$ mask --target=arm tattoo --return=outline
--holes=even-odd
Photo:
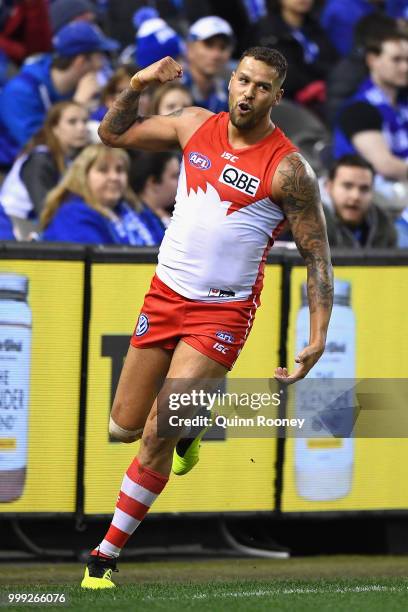
[[[107,113],[102,121],[99,129],[99,133],[102,139],[106,138],[110,135],[116,136],[120,136],[126,132],[136,123],[141,124],[150,117],[143,117],[138,114],[139,101],[141,92],[128,88],[119,96]],[[167,115],[167,117],[178,117],[183,113],[184,109],[182,107]]]
[[[108,133],[118,136],[124,134],[135,122],[142,122],[145,118],[139,116],[138,114],[139,100],[141,92],[128,88],[119,95],[105,116],[101,124],[100,129],[102,133]]]
[[[278,172],[279,187],[282,195],[281,200],[284,211],[290,224],[293,235],[299,251],[306,262],[308,270],[308,292],[310,312],[315,312],[319,307],[331,312],[333,297],[333,284],[330,254],[324,217],[320,201],[319,189],[313,172],[310,167],[300,155],[295,153],[287,157]]]

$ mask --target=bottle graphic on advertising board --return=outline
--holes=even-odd
[[[32,322],[31,311],[27,302],[28,288],[28,278],[19,274],[0,273],[0,502],[11,502],[21,497],[24,489],[26,473],[30,371],[31,349],[31,328]]]
[[[300,496],[311,501],[327,501],[345,497],[351,489],[353,473],[354,441],[353,437],[313,437],[312,429],[309,437],[295,439],[295,467],[296,489]],[[325,352],[306,378],[326,379],[325,384],[320,387],[325,395],[330,393],[330,385],[339,388],[336,379],[355,379],[355,318],[350,304],[351,292],[351,282],[334,280],[334,304],[327,337]],[[309,344],[309,314],[306,282],[301,287],[302,305],[297,317],[296,336],[296,354]],[[302,403],[297,395],[296,402],[297,416],[302,416],[298,413],[308,409],[307,403]]]

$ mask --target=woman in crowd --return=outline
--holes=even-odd
[[[180,164],[178,154],[174,152],[153,153],[143,152],[133,161],[130,180],[133,188],[139,199],[141,207],[141,218],[153,236],[154,244],[159,245],[163,238],[166,229],[170,221],[170,215],[175,199],[180,168]]]
[[[49,110],[43,127],[27,144],[6,177],[0,191],[0,201],[8,215],[23,219],[35,221],[39,218],[48,192],[55,187],[63,173],[81,149],[89,143],[89,133],[87,127],[88,114],[81,105],[72,101],[64,101],[54,105]]]
[[[319,23],[313,16],[314,0],[269,0],[270,14],[258,22],[258,44],[276,48],[286,57],[289,65],[288,73],[284,84],[285,96],[321,112],[321,107],[325,100],[325,81],[331,68],[339,57]]]
[[[141,246],[154,244],[154,239],[142,220],[138,210],[137,198],[128,185],[129,158],[125,150],[108,148],[100,144],[87,146],[75,160],[60,183],[48,196],[44,210],[41,216],[42,240],[83,243],[88,244],[119,244]]]
[[[194,105],[191,91],[183,84],[175,82],[170,82],[158,87],[153,93],[150,107],[149,114],[154,115],[167,115],[179,109]]]

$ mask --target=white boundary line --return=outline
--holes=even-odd
[[[349,587],[331,589],[325,588],[295,588],[291,589],[285,588],[280,588],[264,590],[248,591],[234,591],[222,593],[207,593],[195,594],[191,596],[181,595],[178,597],[161,597],[147,596],[142,598],[142,601],[165,600],[199,600],[221,598],[262,597],[269,596],[299,594],[306,594],[310,593],[319,594],[344,593],[386,592],[403,592],[408,590],[408,586],[405,588],[390,587],[378,585],[369,585],[365,586]]]

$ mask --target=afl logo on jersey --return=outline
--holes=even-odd
[[[141,313],[139,317],[136,329],[135,335],[137,336],[141,336],[145,334],[148,331],[149,327],[149,320],[147,316],[145,314]]]
[[[191,152],[189,155],[189,163],[193,166],[201,170],[208,170],[211,166],[211,162],[209,158],[203,154],[196,152]]]

